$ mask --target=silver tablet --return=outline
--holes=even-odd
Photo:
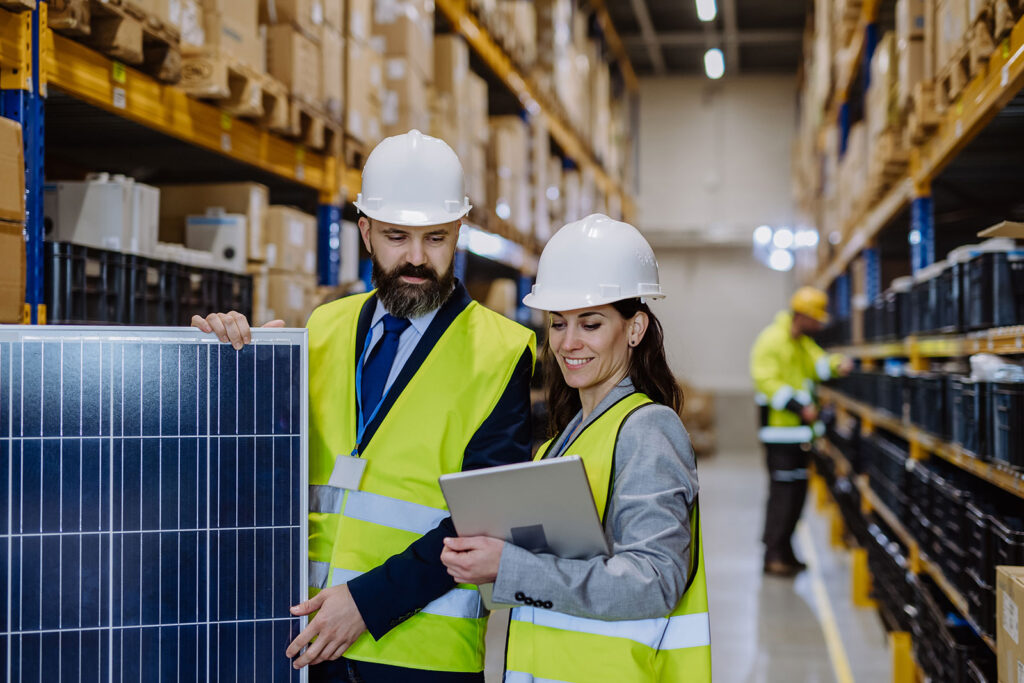
[[[596,509],[582,460],[577,454],[563,457],[443,475],[439,481],[459,536],[488,536],[501,539],[534,552],[544,552],[571,559],[585,559],[610,552]],[[491,586],[480,586],[481,592],[488,609],[515,606],[495,604],[490,600]]]

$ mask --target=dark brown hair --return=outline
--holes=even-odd
[[[664,347],[663,329],[660,322],[647,305],[637,298],[615,302],[611,304],[622,317],[628,320],[639,312],[645,313],[649,319],[649,324],[643,339],[633,350],[630,361],[629,376],[636,390],[647,395],[654,401],[672,408],[677,414],[682,410],[684,399],[683,393],[669,367]],[[542,365],[547,387],[547,399],[549,415],[549,438],[558,435],[582,407],[578,390],[568,386],[558,365],[556,357],[546,340],[541,352]]]

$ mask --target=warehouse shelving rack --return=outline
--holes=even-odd
[[[1016,96],[1024,87],[1024,18],[1014,25],[1009,36],[999,44],[987,63],[941,116],[937,130],[921,143],[911,149],[909,166],[906,177],[894,185],[883,198],[865,211],[846,232],[846,237],[837,247],[836,254],[829,263],[821,264],[815,279],[815,285],[825,288],[841,277],[854,259],[863,252],[873,249],[878,235],[906,209],[911,207],[911,223],[908,230],[916,230],[921,239],[914,249],[914,270],[934,263],[935,239],[932,194],[932,184],[940,175]],[[849,104],[858,70],[867,68],[878,33],[877,22],[881,1],[867,0],[862,6],[862,14],[853,43],[855,55],[852,68],[839,75],[834,106],[829,113],[830,120],[838,120],[843,140],[849,131]]]
[[[25,322],[44,323],[46,318],[43,296],[43,227],[42,190],[44,178],[45,103],[48,84],[82,102],[189,145],[254,168],[270,176],[318,194],[318,264],[321,284],[337,285],[340,225],[345,200],[353,199],[360,188],[360,171],[346,166],[340,150],[317,152],[232,116],[215,105],[190,98],[176,86],[163,84],[143,73],[49,30],[46,18],[47,2],[39,0],[34,10],[17,13],[0,8],[0,114],[23,125],[26,168],[26,231],[27,261]],[[627,217],[633,208],[632,199],[595,158],[582,136],[563,120],[544,94],[516,67],[469,10],[464,0],[443,0],[437,4],[487,64],[528,107],[532,114],[544,116],[553,138],[572,161],[593,171],[602,192],[619,197]],[[533,238],[508,229],[495,219],[499,237],[527,251],[525,262],[503,263],[521,271],[520,289],[528,289],[540,245]],[[630,89],[635,92],[636,78],[601,1],[591,3]],[[483,221],[468,221],[469,226],[480,231]],[[466,254],[456,261],[465,266]]]

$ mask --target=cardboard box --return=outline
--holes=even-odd
[[[169,20],[180,32],[182,46],[186,48],[201,48],[206,44],[204,20],[204,15],[201,2],[197,0],[170,0],[169,7]]]
[[[0,220],[23,222],[25,218],[25,171],[22,129],[20,124],[10,119],[0,117]]]
[[[267,266],[274,270],[295,273],[315,275],[317,266],[317,218],[289,206],[269,206],[267,216],[265,242]]]
[[[373,0],[346,0],[347,4],[346,28],[347,36],[361,41],[365,43],[370,40],[373,20]]]
[[[26,247],[23,222],[0,221],[0,323],[21,323],[24,309],[26,278]]]
[[[965,41],[968,25],[967,10],[967,0],[938,0],[936,7],[935,23],[936,21],[935,67],[936,73],[940,72],[955,56]]]
[[[324,106],[329,116],[336,121],[341,121],[343,113],[344,93],[344,60],[345,56],[344,39],[338,30],[330,28],[324,28],[322,35],[323,95]]]
[[[926,60],[925,41],[917,39],[900,42],[897,47],[898,57],[898,105],[903,111],[909,106],[915,86],[925,80],[925,64]]]
[[[170,22],[172,0],[133,0],[135,5],[149,16],[164,22]]]
[[[346,74],[345,91],[345,128],[348,135],[368,146],[376,143],[380,136],[381,98],[383,86],[383,59],[381,54],[365,43],[349,38],[345,45],[347,52],[345,63]]]
[[[250,268],[253,279],[253,320],[258,326],[275,319],[283,319],[287,327],[304,327],[315,305],[317,280],[315,276],[271,271],[266,266]]]
[[[1024,679],[1024,567],[997,566],[996,596],[998,683],[1021,683]]]
[[[895,26],[898,41],[924,38],[926,21],[926,0],[897,0]]]
[[[487,144],[490,138],[491,132],[489,120],[488,95],[487,83],[483,78],[472,72],[468,72],[465,77],[464,89],[460,103],[464,108],[466,119],[466,126],[464,133],[472,142]]]
[[[291,24],[305,33],[311,38],[318,38],[325,21],[325,12],[323,0],[260,0],[260,8],[259,19],[261,24],[271,25],[282,24]]]
[[[264,48],[260,36],[256,3],[224,0],[204,0],[204,29],[205,47],[219,50],[224,52],[262,73],[265,71]]]
[[[296,30],[290,25],[275,25],[267,28],[267,72],[285,85],[293,96],[305,99],[310,102],[319,104],[323,99],[323,78],[322,57],[320,47],[301,32]]]
[[[264,236],[269,197],[267,186],[256,183],[243,183],[164,185],[159,188],[161,193],[159,239],[163,242],[183,244],[185,240],[185,228],[187,215],[204,215],[211,209],[220,209],[227,213],[245,215],[248,233],[248,259],[261,260],[265,259]]]
[[[345,25],[344,19],[345,13],[345,0],[322,0],[323,8],[323,17],[324,25],[335,30],[344,35]]]
[[[459,140],[459,131],[456,118],[456,108],[454,96],[449,93],[445,93],[432,89],[429,94],[430,104],[430,116],[429,135],[443,140],[454,149],[457,149]]]
[[[434,40],[434,50],[433,81],[435,89],[439,92],[457,96],[466,76],[469,72],[469,47],[461,35],[457,34],[437,35]]]
[[[381,116],[382,132],[385,137],[406,132],[413,128],[423,131],[429,130],[430,122],[430,113],[428,99],[428,87],[423,77],[418,70],[414,70],[406,57],[391,57],[384,60],[384,86],[381,98]]]
[[[382,2],[375,6],[373,31],[373,39],[377,44],[378,50],[386,57],[406,57],[411,65],[430,83],[433,76],[433,13],[426,14],[418,10],[413,3],[395,2]]]

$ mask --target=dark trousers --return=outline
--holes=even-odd
[[[810,444],[765,444],[770,482],[765,518],[763,541],[765,545],[765,561],[794,561],[791,539],[805,502],[808,484],[807,469],[810,457]]]
[[[462,673],[419,670],[338,658],[338,660],[326,662],[310,667],[309,683],[484,683],[484,673]]]

